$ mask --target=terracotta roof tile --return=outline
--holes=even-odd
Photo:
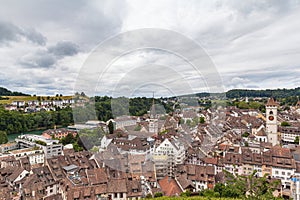
[[[159,180],[159,184],[165,196],[175,196],[180,195],[180,194],[182,191],[174,179],[172,179],[167,176],[163,179]]]
[[[275,98],[269,98],[268,102],[267,102],[266,106],[278,106],[279,104],[273,99]]]

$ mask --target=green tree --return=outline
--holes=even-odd
[[[290,124],[288,122],[284,121],[282,123],[281,121],[281,126],[287,127],[285,126],[290,126]]]
[[[108,127],[110,135],[111,134],[113,134],[114,130],[114,125],[112,121],[109,121]]]
[[[8,142],[8,140],[7,133],[4,131],[0,131],[0,144],[4,144]]]
[[[294,142],[294,143],[299,144],[299,136],[296,136]]]
[[[247,103],[243,101],[242,101],[238,103],[238,108],[243,109],[249,109],[250,108],[248,103]]]
[[[154,195],[155,198],[160,197],[164,196],[163,195],[163,193],[161,192],[156,192]]]
[[[250,134],[248,132],[244,132],[242,135],[242,137],[248,137]]]
[[[252,101],[249,103],[249,107],[253,109],[259,109],[262,104],[258,102]]]
[[[191,196],[191,191],[187,190],[186,191],[181,193],[180,196],[183,197],[187,197]]]
[[[205,123],[205,118],[204,117],[200,117],[200,123],[203,124]]]
[[[134,131],[140,131],[142,127],[141,126],[139,123],[134,129]]]
[[[280,182],[278,181],[273,181],[271,182],[267,177],[267,173],[265,176],[261,177],[256,177],[256,175],[257,171],[255,169],[251,174],[246,176],[242,175],[236,175],[236,176],[226,171],[224,171],[226,176],[227,181],[225,182],[227,183],[224,189],[225,190],[220,193],[225,197],[232,197],[236,198],[237,197],[245,199],[261,200],[270,199],[278,199],[274,197],[273,198],[273,193],[277,187]]]
[[[61,139],[61,141],[63,145],[70,144],[74,143],[75,141],[75,137],[74,139],[73,134],[69,133],[66,137]]]
[[[99,148],[95,146],[90,150],[90,151],[94,153],[95,153],[99,152]]]
[[[222,197],[225,190],[225,185],[222,183],[216,183],[214,188],[214,192],[217,192],[221,195],[219,196]]]
[[[180,124],[184,124],[184,119],[180,118],[179,123]]]
[[[190,126],[191,126],[192,121],[189,119],[187,119],[186,122],[187,125]]]
[[[75,152],[82,151],[83,151],[83,149],[76,141],[73,145],[73,148]]]

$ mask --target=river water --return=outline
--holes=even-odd
[[[23,135],[26,134],[33,134],[40,135],[46,130],[35,130],[37,131],[24,132]],[[8,140],[10,141],[14,141],[17,136],[18,138],[18,136],[22,134],[20,133],[15,133],[17,134],[12,134],[8,135]]]

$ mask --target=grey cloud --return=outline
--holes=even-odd
[[[56,56],[60,58],[66,56],[70,56],[75,55],[79,52],[79,48],[77,44],[71,42],[65,41],[61,41],[63,42],[59,42],[55,45],[48,48],[48,52],[51,53]]]
[[[53,66],[56,62],[55,58],[51,55],[46,55],[38,57],[36,61],[37,67],[47,68]]]
[[[300,71],[292,70],[293,69],[298,67],[269,67],[271,68],[266,68],[263,70],[250,70],[242,72],[236,73],[225,73],[223,77],[226,87],[231,88],[254,88],[252,89],[258,88],[277,87],[281,88],[282,87],[287,87],[283,85],[278,87],[278,83],[285,83],[285,85],[290,84],[294,87],[300,82]],[[258,87],[256,84],[257,82],[259,85]],[[293,71],[293,73],[290,72]]]
[[[54,67],[57,62],[67,56],[71,56],[75,55],[79,52],[79,48],[77,44],[71,42],[67,42],[63,41],[59,42],[55,45],[48,47],[47,50],[39,50],[34,53],[28,53],[30,54],[24,56],[20,59],[18,63],[29,68],[49,68]]]
[[[23,35],[26,36],[27,39],[37,44],[42,45],[46,45],[46,37],[42,35],[42,34],[38,32],[34,29],[31,28],[23,31]]]
[[[253,1],[229,1],[223,2],[224,4],[229,6],[243,15],[246,16],[250,15],[256,12],[272,12],[278,14],[280,14],[286,12],[292,8],[296,5],[297,5],[297,1],[291,0],[287,1],[277,0],[270,1],[266,0],[258,0],[253,3]]]
[[[60,34],[60,31],[70,30],[73,33],[62,36],[61,40],[67,40],[76,41],[82,48],[90,49],[108,37],[121,31],[123,17],[126,13],[126,1],[119,0],[109,1],[111,0],[91,1],[78,0],[74,1],[63,1],[59,0],[47,1],[49,0],[38,2],[33,0],[23,1],[11,0],[0,6],[0,19],[5,17],[17,22],[20,24],[25,24],[29,26],[39,27],[39,26],[46,30],[45,34],[50,40],[53,34]]]
[[[256,85],[246,85],[246,88],[257,89],[260,87]]]
[[[33,29],[34,28],[24,29],[15,25],[11,23],[0,21],[0,43],[7,43],[13,41],[19,41],[22,37],[31,42],[40,45],[45,45],[46,43],[46,37],[45,37],[40,33]]]
[[[1,44],[3,42],[14,41],[18,39],[18,34],[21,32],[19,28],[14,25],[9,23],[5,23],[0,21],[0,40]]]
[[[147,4],[135,2],[101,0],[101,1],[88,1],[81,0],[72,2],[59,0],[38,2],[33,0],[25,1],[11,0],[0,6],[0,19],[8,19],[15,24],[0,22],[0,45],[13,41],[26,40],[36,44],[45,45],[45,47],[30,47],[26,53],[11,53],[9,48],[3,50],[2,58],[10,57],[16,59],[21,57],[16,65],[9,58],[6,65],[16,67],[26,72],[19,75],[8,73],[9,69],[3,67],[6,77],[0,76],[1,79],[10,80],[16,75],[14,82],[20,82],[20,89],[26,74],[41,70],[48,70],[47,75],[41,78],[37,76],[41,81],[31,82],[35,77],[30,76],[26,87],[33,88],[44,93],[55,89],[65,91],[61,83],[70,77],[67,86],[76,79],[76,71],[72,64],[78,61],[70,59],[81,50],[88,51],[104,39],[119,32],[139,28],[157,27],[179,31],[202,43],[210,55],[214,56],[215,61],[220,67],[226,86],[231,87],[243,87],[247,88],[264,87],[273,83],[277,87],[296,86],[300,84],[299,75],[296,68],[289,67],[285,69],[279,68],[267,69],[266,66],[284,65],[288,66],[297,63],[297,56],[283,56],[289,48],[293,53],[298,54],[299,23],[291,18],[283,20],[294,12],[295,19],[299,18],[299,9],[295,5],[297,0],[286,1],[276,0],[271,2],[267,0],[239,1],[210,1],[202,2],[197,0],[188,2],[178,1],[183,3],[176,7],[176,3],[164,2]],[[48,84],[40,79],[49,80],[55,71],[55,77],[62,75],[69,66],[71,71],[59,81],[54,81],[53,85]],[[111,73],[109,81],[114,82],[116,76],[126,72],[123,67],[115,73]],[[147,63],[154,63],[156,58],[152,55],[150,58],[138,57],[131,60],[134,61],[148,59]],[[176,19],[172,13],[177,13],[177,8],[182,8],[182,17]],[[178,66],[177,60],[170,58],[166,58],[172,65]],[[186,69],[187,80],[193,80],[192,74]],[[46,38],[36,30],[41,31],[53,45],[46,44]],[[37,29],[28,29],[23,27],[33,27]],[[18,43],[12,47],[18,49]],[[140,10],[143,15],[136,15]],[[67,40],[73,42],[57,42]],[[23,45],[20,49],[27,49]],[[81,45],[79,50],[76,44]],[[191,6],[183,6],[187,3]],[[152,13],[164,13],[155,15]],[[19,90],[16,86],[13,90]],[[66,56],[71,57],[63,60]],[[252,68],[257,70],[248,71]],[[163,37],[161,42],[165,42]]]
[[[20,64],[27,67],[28,68],[47,68],[52,67],[56,62],[56,57],[50,54],[46,51],[39,51],[33,54],[26,55],[19,60],[19,64]]]
[[[61,74],[58,69],[39,68],[34,70],[30,69],[25,69],[21,72],[16,72],[13,77],[9,79],[4,76],[4,78],[2,81],[2,74],[0,74],[0,84],[14,91],[21,91],[25,93],[31,94],[44,95],[52,95],[59,92],[65,94],[72,94],[72,90],[70,89],[70,85],[73,80],[70,81],[70,78],[65,76],[62,72]],[[60,82],[60,87],[57,87],[57,82]],[[23,75],[26,74],[26,76]]]

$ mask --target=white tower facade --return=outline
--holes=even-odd
[[[268,101],[267,105],[266,103],[266,129],[268,140],[268,142],[272,143],[273,146],[279,144],[278,138],[278,134],[277,117],[277,110],[278,104],[273,100],[275,99],[271,98]]]

